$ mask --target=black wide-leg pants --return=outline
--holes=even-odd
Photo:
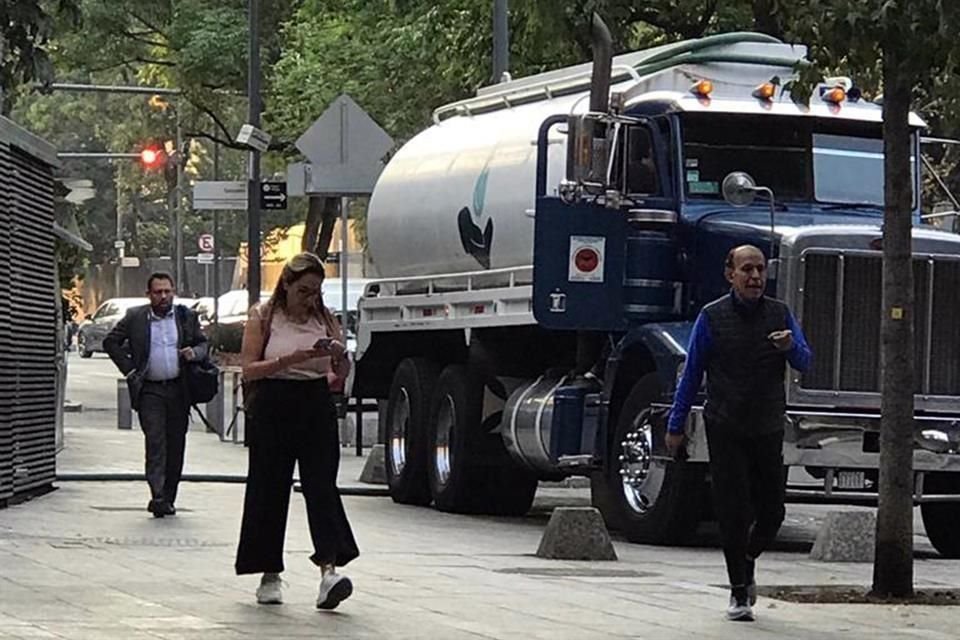
[[[333,564],[343,566],[358,556],[359,552],[336,485],[340,448],[336,410],[324,379],[307,381],[269,379],[256,381],[256,389],[248,406],[247,425],[247,441],[249,449],[249,464],[240,537],[235,567],[238,574],[284,571],[283,550],[294,466],[297,462],[314,550],[311,560],[316,564]]]

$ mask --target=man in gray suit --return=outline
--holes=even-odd
[[[204,359],[208,352],[207,339],[201,331],[197,314],[181,305],[174,305],[175,286],[171,275],[164,273],[154,273],[148,278],[147,289],[149,304],[130,309],[103,341],[104,349],[122,373],[126,376],[132,407],[138,412],[140,425],[145,437],[146,453],[145,470],[152,497],[146,509],[158,518],[177,513],[174,505],[183,466],[189,408],[191,403],[184,367],[187,362]]]

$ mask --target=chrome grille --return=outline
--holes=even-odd
[[[815,355],[810,370],[802,376],[801,387],[808,390],[859,392],[878,392],[880,388],[880,327],[882,296],[882,261],[879,253],[817,253],[807,253],[804,259],[804,281],[802,299],[802,326]],[[916,393],[935,395],[960,395],[960,261],[925,257],[914,260]]]

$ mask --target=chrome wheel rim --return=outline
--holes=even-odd
[[[434,468],[437,484],[442,487],[446,485],[450,478],[453,459],[452,449],[454,441],[454,431],[456,420],[456,407],[451,396],[447,395],[442,402],[437,415],[436,438],[434,445]]]
[[[619,472],[621,477],[623,494],[628,507],[635,513],[645,515],[654,507],[663,484],[665,469],[662,462],[653,459],[653,435],[651,425],[638,416],[620,444],[621,452],[618,459],[620,464]]]
[[[401,389],[399,397],[392,415],[392,419],[389,426],[390,460],[390,467],[393,477],[399,476],[406,465],[407,459],[407,448],[410,414],[410,405],[409,396],[406,389]]]

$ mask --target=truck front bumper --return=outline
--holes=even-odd
[[[788,498],[816,501],[871,502],[876,500],[876,473],[880,465],[879,440],[881,419],[879,414],[830,412],[791,408],[786,416],[783,453],[785,466],[804,468],[816,478],[820,486],[805,484],[803,488],[791,489],[788,482]],[[914,443],[913,468],[916,473],[914,493],[916,502],[960,502],[960,495],[935,495],[923,493],[925,472],[948,472],[960,474],[960,417],[917,416],[914,420]],[[689,460],[704,462],[709,460],[702,407],[695,407],[691,412],[687,428]]]

